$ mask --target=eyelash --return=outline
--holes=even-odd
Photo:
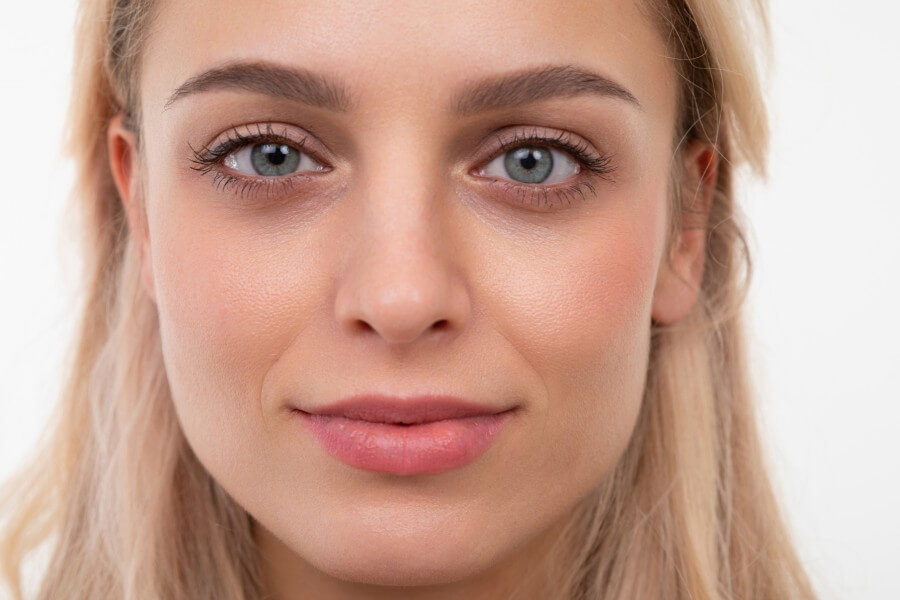
[[[531,133],[522,135],[518,131],[512,140],[503,141],[498,138],[500,148],[492,156],[490,160],[511,150],[526,146],[553,147],[567,152],[573,157],[580,167],[593,175],[559,188],[553,188],[536,184],[527,184],[504,180],[491,183],[518,194],[520,203],[526,204],[524,196],[528,195],[528,205],[532,204],[535,197],[540,196],[541,205],[546,208],[554,206],[564,201],[567,205],[571,205],[571,198],[576,194],[580,194],[581,200],[585,199],[585,190],[595,193],[595,178],[613,182],[611,175],[614,171],[611,154],[602,154],[596,155],[591,152],[585,142],[573,142],[569,133],[561,132],[553,137],[540,136],[535,128]],[[552,195],[553,200],[547,199]]]
[[[569,153],[580,167],[579,174],[586,171],[589,175],[576,182],[555,188],[534,184],[517,183],[509,180],[490,180],[489,185],[500,186],[506,191],[517,195],[521,204],[533,205],[535,197],[545,209],[561,203],[571,204],[571,199],[578,193],[583,201],[587,190],[594,194],[596,178],[612,181],[611,175],[614,170],[611,154],[593,154],[584,141],[573,142],[568,134],[564,132],[552,137],[541,136],[534,130],[528,134],[517,133],[512,140],[501,140],[498,135],[499,148],[491,157],[487,164],[498,156],[524,146],[552,147]],[[222,191],[232,186],[233,191],[241,197],[254,195],[264,188],[268,200],[292,189],[296,181],[315,177],[301,173],[282,177],[250,177],[228,173],[221,168],[222,161],[232,152],[245,146],[266,143],[279,143],[288,144],[298,151],[302,151],[306,137],[299,141],[289,138],[286,129],[279,133],[275,132],[271,124],[266,124],[265,128],[255,125],[256,133],[240,133],[236,127],[228,130],[226,139],[212,147],[208,146],[198,150],[191,146],[193,169],[203,174],[213,172],[213,186]],[[320,163],[313,153],[305,153]]]
[[[234,191],[243,199],[245,195],[251,196],[259,192],[261,187],[265,188],[267,201],[281,193],[291,190],[298,179],[311,177],[302,173],[283,177],[264,177],[255,178],[231,174],[221,169],[222,161],[233,151],[248,145],[268,143],[277,143],[286,144],[299,151],[303,149],[306,137],[298,142],[288,136],[286,128],[277,134],[270,122],[263,130],[259,124],[255,125],[256,133],[242,133],[235,127],[227,131],[225,139],[213,147],[207,146],[198,150],[189,145],[192,155],[191,161],[194,165],[192,169],[203,174],[213,172],[213,184],[216,189],[223,191],[231,185]]]

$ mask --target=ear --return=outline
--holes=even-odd
[[[123,205],[129,229],[130,243],[136,244],[141,264],[141,280],[146,293],[155,302],[155,290],[150,255],[149,232],[143,198],[141,192],[137,136],[125,124],[124,113],[119,113],[110,122],[107,132],[107,145],[110,167],[116,189]]]
[[[682,150],[683,166],[680,185],[683,202],[681,225],[672,244],[668,257],[661,262],[656,283],[652,308],[652,320],[661,324],[671,324],[685,317],[691,310],[698,299],[703,276],[709,215],[718,178],[718,156],[710,144],[697,140],[693,140]]]

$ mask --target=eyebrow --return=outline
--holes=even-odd
[[[236,89],[287,99],[338,112],[348,112],[350,108],[350,95],[342,84],[327,77],[302,68],[293,67],[289,68],[265,62],[235,62],[210,69],[187,80],[174,91],[166,102],[164,108],[168,109],[174,102],[188,95],[220,89]]]
[[[450,110],[460,117],[493,109],[522,105],[552,98],[589,94],[621,99],[639,108],[640,104],[634,95],[621,85],[602,75],[569,65],[552,65],[544,67],[524,69],[510,73],[495,75],[469,82],[451,98]],[[242,90],[290,100],[340,113],[351,112],[354,103],[352,95],[342,82],[304,68],[282,66],[265,62],[235,62],[210,69],[187,80],[174,91],[163,106],[167,110],[174,102],[188,95],[215,90],[230,89]]]
[[[589,94],[621,99],[639,108],[640,104],[634,95],[624,87],[610,79],[601,75],[569,65],[553,65],[542,68],[528,69],[498,76],[493,76],[470,83],[455,98],[455,113],[462,116],[492,109],[521,105],[557,97],[569,97],[578,95]]]

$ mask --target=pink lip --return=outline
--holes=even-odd
[[[401,475],[432,474],[460,467],[473,461],[487,450],[512,415],[515,409],[499,409],[481,406],[456,398],[444,396],[431,396],[401,399],[375,395],[353,397],[327,407],[293,411],[308,428],[327,452],[349,465],[366,470]]]

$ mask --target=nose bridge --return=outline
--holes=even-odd
[[[446,165],[441,165],[435,148],[419,130],[409,127],[395,130],[390,136],[366,136],[379,142],[369,143],[360,155],[357,180],[345,201],[353,205],[350,237],[352,247],[345,253],[336,295],[335,317],[343,329],[350,333],[375,331],[386,343],[409,343],[434,330],[449,330],[460,327],[468,315],[468,301],[454,261],[454,254],[448,243],[452,237],[444,197],[448,192],[446,184]]]
[[[422,140],[422,136],[415,136],[412,132],[382,137],[380,142],[371,145],[363,155],[358,187],[354,195],[366,226],[360,234],[365,233],[372,237],[384,237],[393,238],[396,244],[427,244],[429,229],[436,224],[436,213],[441,209],[439,196],[443,187],[442,168],[434,156],[435,150]]]

